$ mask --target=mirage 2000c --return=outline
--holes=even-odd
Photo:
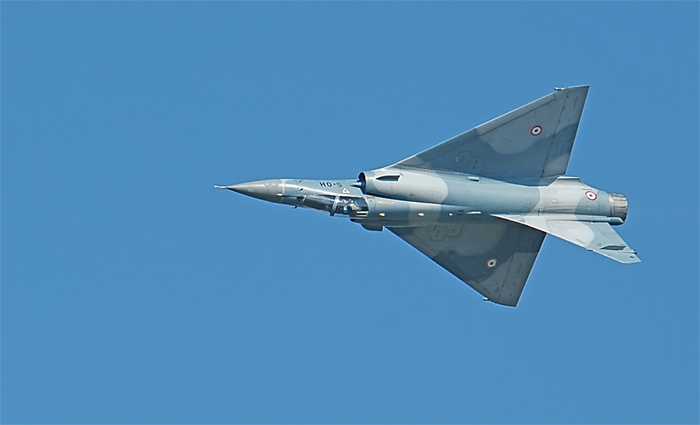
[[[379,231],[385,228],[407,242],[492,302],[509,306],[517,304],[546,234],[555,236],[622,263],[635,263],[640,261],[636,254],[610,226],[623,224],[629,211],[626,196],[590,187],[576,177],[565,176],[570,156],[588,91],[588,85],[561,89],[392,165],[360,173],[358,179],[342,180],[273,179],[227,186],[215,186],[267,201],[324,211],[333,216],[346,217],[368,230]]]

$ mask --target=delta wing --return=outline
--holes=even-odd
[[[466,132],[397,163],[391,167],[414,167],[473,174],[500,180],[514,182],[535,182],[543,178],[565,174],[588,91],[588,86],[578,86],[559,90],[492,120],[478,126]]]
[[[440,225],[417,227],[389,227],[388,229],[407,242],[468,285],[493,302],[509,306],[516,306],[545,236],[545,233],[524,225],[489,217],[483,217],[461,224]]]
[[[637,255],[637,251],[629,247],[614,229],[607,222],[597,222],[579,221],[574,218],[568,219],[559,214],[539,215],[514,215],[500,214],[494,216],[513,222],[520,223],[567,241],[622,263],[636,263],[641,261]]]

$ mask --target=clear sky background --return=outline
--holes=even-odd
[[[699,7],[697,2],[474,3],[2,2],[1,17],[1,261],[1,422],[6,423],[377,423],[697,423],[699,419],[698,163],[699,153]],[[642,264],[626,266],[548,236],[516,309],[483,302],[480,295],[389,232],[369,232],[343,219],[267,203],[212,187],[266,178],[355,178],[359,172],[392,163],[551,92],[554,86],[591,85],[568,173],[600,189],[623,193],[630,199],[630,216],[619,232],[639,253]]]

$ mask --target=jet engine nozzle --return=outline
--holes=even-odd
[[[628,203],[627,199],[624,195],[615,193],[608,192],[611,209],[610,214],[611,217],[617,217],[621,219],[623,223],[626,219],[628,214]]]

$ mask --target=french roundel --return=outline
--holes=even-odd
[[[586,198],[591,201],[595,201],[597,199],[597,195],[595,192],[591,191],[586,191],[585,194]]]
[[[496,258],[490,258],[486,263],[486,267],[490,269],[496,267],[496,266],[498,262]]]
[[[530,132],[532,136],[538,136],[542,131],[543,130],[541,126],[537,125],[533,127],[532,128]]]

